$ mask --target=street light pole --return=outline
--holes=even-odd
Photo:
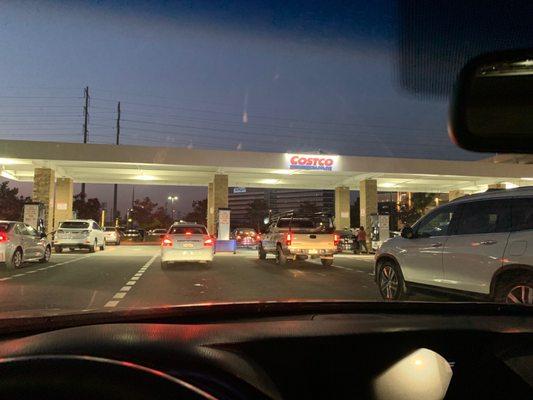
[[[173,203],[179,199],[178,196],[173,196],[171,195],[167,197],[167,201],[168,199],[171,203],[172,217],[173,222],[175,218],[175,211]]]

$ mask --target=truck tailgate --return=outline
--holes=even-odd
[[[316,233],[292,233],[292,237],[291,244],[288,248],[303,249],[335,249],[334,240],[334,234]]]

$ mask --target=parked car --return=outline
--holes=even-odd
[[[337,235],[338,239],[337,249],[337,253],[348,252],[353,253],[357,253],[358,248],[357,239],[356,235],[349,229],[345,229],[341,230],[336,230],[335,233]]]
[[[51,256],[51,244],[45,234],[39,234],[32,226],[16,221],[0,221],[0,262],[5,263],[8,268],[20,268],[25,261],[36,260],[40,262],[45,263],[49,261]]]
[[[258,253],[259,259],[265,259],[268,253],[274,254],[278,264],[284,264],[289,260],[316,258],[320,258],[323,265],[328,266],[333,265],[333,255],[337,248],[337,236],[334,232],[333,224],[329,217],[325,222],[322,217],[306,216],[302,217],[288,216],[284,216],[273,220],[266,232],[262,235],[261,240],[258,245]]]
[[[400,236],[387,240],[376,253],[375,278],[382,297],[388,300],[399,300],[412,288],[423,287],[427,289],[473,295],[500,302],[515,303],[533,303],[533,187],[491,191],[458,199],[435,209],[412,226],[403,229]]]
[[[168,229],[161,228],[157,228],[148,231],[146,237],[145,236],[145,241],[154,242],[160,242],[161,238],[162,235],[166,234],[167,230]]]
[[[123,239],[124,241],[133,242],[142,242],[143,240],[143,236],[141,230],[137,229],[125,229],[123,235]]]
[[[161,266],[163,269],[167,267],[169,263],[178,262],[203,262],[208,263],[213,260],[214,252],[214,240],[209,234],[205,226],[200,224],[182,224],[178,223],[172,225],[161,242]]]
[[[104,227],[104,239],[106,244],[112,243],[115,245],[120,245],[121,238],[121,234],[118,228],[114,227]]]
[[[103,231],[100,227],[94,220],[88,219],[86,220],[79,219],[75,220],[69,220],[60,223],[59,227],[54,236],[54,248],[56,252],[61,253],[65,248],[69,248],[70,250],[81,249],[87,249],[91,252],[95,252],[98,247],[101,251],[105,249],[105,240]]]
[[[255,229],[251,228],[237,228],[232,231],[231,238],[235,240],[238,247],[256,247],[257,243],[260,238],[260,236]]]

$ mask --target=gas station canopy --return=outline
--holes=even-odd
[[[33,181],[34,168],[44,167],[54,169],[57,177],[72,178],[74,182],[114,184],[198,186],[207,186],[213,179],[213,174],[227,174],[229,186],[308,189],[333,189],[342,185],[356,190],[361,180],[376,179],[379,191],[444,192],[452,190],[471,192],[486,190],[489,184],[503,183],[508,187],[531,185],[533,180],[533,165],[523,164],[497,163],[488,160],[474,161],[457,161],[379,157],[336,156],[320,154],[297,154],[212,150],[181,148],[122,145],[0,140],[0,168],[2,176],[19,181]]]

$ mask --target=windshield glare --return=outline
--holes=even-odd
[[[0,221],[0,313],[45,314],[239,302],[330,301],[384,302],[478,302],[532,304],[533,296],[533,155],[477,153],[460,149],[447,136],[449,104],[460,69],[473,57],[495,50],[533,47],[528,13],[501,13],[490,1],[472,17],[461,3],[401,1],[297,2],[217,1],[175,2],[54,2],[35,0],[27,2],[3,2],[1,14],[0,79]],[[10,220],[21,224],[7,234]]]

